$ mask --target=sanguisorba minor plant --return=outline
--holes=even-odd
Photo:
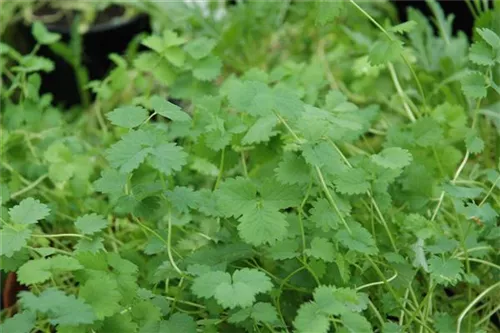
[[[409,21],[398,24],[391,20],[392,7],[386,2],[245,2],[228,9],[226,15],[216,20],[176,3],[166,10],[154,9],[154,33],[133,42],[126,55],[109,55],[117,65],[105,79],[87,85],[97,98],[88,109],[62,110],[52,105],[50,94],[39,95],[40,72],[53,70],[53,62],[36,54],[40,45],[57,45],[61,38],[38,23],[32,29],[38,44],[30,54],[22,55],[4,42],[0,46],[3,85],[1,95],[1,271],[13,273],[25,290],[17,293],[17,303],[2,311],[2,333],[193,333],[198,332],[397,333],[474,333],[499,332],[500,266],[499,261],[500,157],[500,7],[487,8],[481,1],[468,1],[476,21],[471,43],[464,34],[452,34],[452,17],[445,17],[435,0],[427,2],[434,16],[431,21],[415,10],[409,10]]]

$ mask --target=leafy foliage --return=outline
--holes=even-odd
[[[89,106],[79,105],[67,110],[53,102],[51,95],[42,93],[40,72],[53,71],[55,63],[38,52],[42,45],[73,55],[67,59],[80,74],[84,72],[75,38],[69,43],[38,21],[31,29],[38,46],[24,56],[6,41],[0,44],[2,91],[0,199],[1,208],[0,249],[1,268],[28,289],[18,294],[16,307],[2,311],[1,332],[114,333],[225,332],[313,333],[344,332],[497,332],[500,187],[500,123],[498,119],[500,72],[500,31],[494,20],[500,12],[473,4],[477,17],[471,42],[463,33],[453,34],[452,17],[446,17],[436,1],[427,0],[432,19],[411,8],[407,22],[395,22],[390,3],[344,1],[286,2],[246,1],[235,6],[192,7],[179,2],[126,4],[151,15],[154,30],[133,40],[124,55],[109,55],[115,65],[105,78],[81,84],[80,89],[96,96]]]

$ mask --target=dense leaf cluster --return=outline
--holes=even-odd
[[[446,18],[435,1],[429,0],[433,24],[418,11],[409,10],[409,21],[397,24],[390,4],[383,2],[248,2],[228,9],[225,16],[217,18],[179,3],[166,3],[165,8],[144,6],[155,20],[154,33],[132,43],[126,55],[109,55],[116,65],[106,78],[83,86],[97,95],[90,107],[64,110],[52,104],[50,94],[40,95],[40,71],[54,70],[52,61],[35,54],[22,55],[6,43],[0,44],[0,59],[6,84],[2,90],[0,259],[3,272],[14,272],[26,290],[19,293],[17,304],[3,312],[2,332],[114,333],[277,332],[297,333],[498,332],[500,209],[500,45],[499,8],[471,7],[477,17],[472,45],[464,34],[452,35],[452,18]],[[59,36],[34,23],[33,34],[40,45],[64,45]]]

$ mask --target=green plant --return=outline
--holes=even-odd
[[[111,55],[117,66],[106,79],[88,84],[98,97],[89,108],[78,113],[65,113],[50,106],[50,95],[38,96],[39,70],[50,70],[50,62],[33,54],[23,57],[2,43],[2,62],[15,61],[15,66],[1,67],[12,83],[2,91],[2,227],[0,231],[2,270],[16,272],[17,279],[30,289],[19,294],[18,313],[1,324],[6,332],[145,332],[313,332],[426,332],[431,333],[498,332],[499,258],[500,161],[499,116],[500,33],[494,19],[500,7],[479,12],[472,46],[464,34],[453,35],[450,23],[435,1],[428,1],[439,36],[434,35],[433,26],[421,13],[411,10],[408,22],[395,24],[383,19],[392,11],[387,4],[347,2],[250,4],[232,9],[219,21],[205,21],[194,13],[187,24],[159,21],[155,32],[140,41],[149,50],[138,52],[134,41],[127,56]],[[247,22],[237,21],[245,11],[258,18],[263,8],[271,9],[261,27],[245,31]],[[233,61],[241,45],[257,45],[255,57],[245,55],[238,64]],[[180,107],[166,98],[180,99]]]

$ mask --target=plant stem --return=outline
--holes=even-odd
[[[356,289],[356,291],[364,290],[363,289],[378,285],[382,285],[389,282],[393,281],[398,275],[397,271],[394,275],[384,281],[378,281],[362,285],[354,289]]]
[[[83,238],[89,240],[91,240],[92,239],[84,235],[79,234],[67,233],[63,233],[61,234],[34,234],[30,235],[33,237],[42,238],[55,238],[68,237]]]
[[[319,167],[317,165],[315,168],[317,172],[323,191],[329,202],[334,209],[338,216],[341,221],[350,234],[352,234],[352,232],[343,216],[333,198],[327,186],[322,173]]]
[[[243,169],[243,173],[246,179],[247,177],[248,179],[248,171],[246,163],[246,159],[244,151],[243,150],[240,154],[241,158],[241,161]]]
[[[172,223],[171,211],[169,211],[168,216],[167,245],[167,253],[169,260],[176,272],[183,276],[184,274],[176,264],[172,255],[171,246]]]
[[[48,174],[44,174],[30,184],[24,188],[18,191],[11,194],[10,198],[13,199],[33,189],[42,182],[48,177]]]
[[[225,151],[225,148],[223,148],[221,152],[221,156],[219,166],[219,171],[213,190],[216,190],[222,178],[222,177],[224,170]]]
[[[353,0],[349,0],[351,4],[355,7],[375,25],[380,31],[384,33],[388,39],[392,41],[394,40],[392,36],[368,13],[362,8]],[[405,54],[401,54],[401,56],[403,60],[410,70],[411,73],[416,83],[424,105],[427,109],[427,104],[425,95],[423,89],[423,88],[413,68],[408,60],[404,55]]]
[[[406,100],[408,97],[404,92],[402,89],[395,71],[393,64],[389,62],[387,65],[392,79],[394,84],[396,88],[396,90],[402,101],[403,105],[408,117],[411,121],[411,122],[415,122],[416,120],[415,115],[414,117],[413,113]]]
[[[499,281],[486,289],[481,293],[471,302],[469,304],[462,312],[459,317],[457,323],[457,328],[456,333],[460,333],[461,331],[461,324],[463,320],[467,314],[477,302],[478,302],[491,291],[500,286],[500,281]]]

